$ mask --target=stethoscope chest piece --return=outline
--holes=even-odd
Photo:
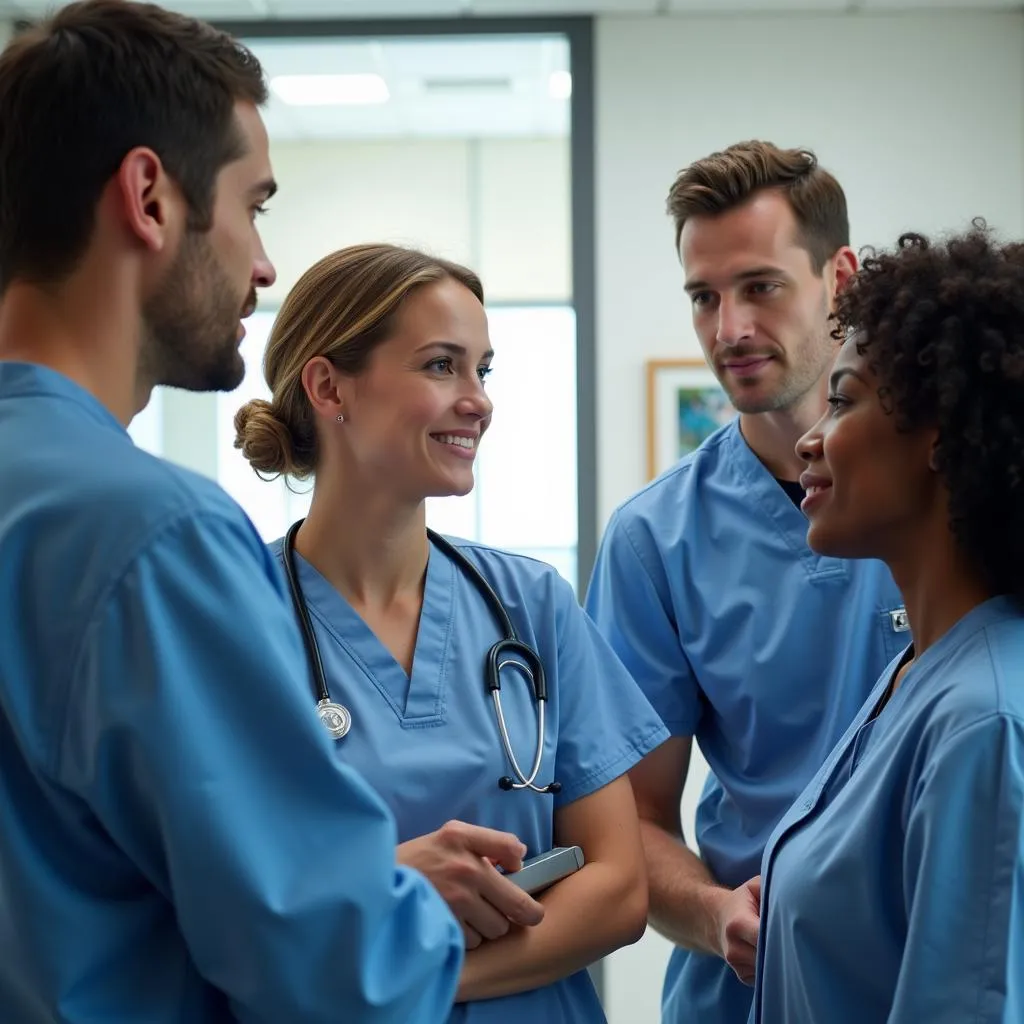
[[[328,700],[320,700],[317,705],[317,710],[320,720],[331,736],[337,739],[345,737],[351,729],[352,721],[351,713],[344,705]]]

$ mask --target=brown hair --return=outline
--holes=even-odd
[[[841,248],[849,245],[849,223],[844,191],[834,176],[819,166],[815,154],[808,149],[782,149],[769,142],[755,140],[738,143],[697,161],[680,171],[669,192],[667,208],[675,223],[675,244],[678,251],[683,226],[690,217],[698,215],[717,215],[742,205],[761,191],[775,189],[786,197],[799,227],[801,244],[808,250],[815,273],[820,274],[825,263]]]
[[[267,94],[262,70],[254,55],[228,35],[200,21],[152,5],[121,0],[86,0],[63,7],[50,19],[16,36],[0,56],[0,291],[17,277],[44,284],[59,281],[71,272],[90,241],[98,199],[128,152],[141,145],[153,149],[187,198],[194,229],[205,230],[211,223],[215,177],[222,166],[242,154],[233,105],[240,100],[262,105]]]
[[[463,266],[410,249],[384,244],[362,244],[342,249],[320,260],[304,273],[288,294],[275,321],[264,357],[264,376],[273,396],[271,402],[252,400],[239,409],[235,416],[236,446],[258,474],[270,477],[286,474],[303,480],[315,471],[318,452],[314,413],[301,381],[302,370],[313,357],[324,356],[344,374],[356,375],[363,371],[373,350],[391,335],[404,300],[418,288],[450,278],[467,287],[481,303],[485,300],[479,277]]]

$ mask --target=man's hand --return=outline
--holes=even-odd
[[[538,924],[543,918],[544,908],[495,869],[499,865],[507,871],[517,871],[521,866],[525,848],[515,835],[457,821],[450,821],[433,833],[405,842],[398,847],[397,858],[399,863],[416,869],[428,878],[448,905],[463,928],[467,949],[477,948],[484,939],[496,939],[507,933],[511,925],[530,926]]]
[[[757,875],[733,891],[723,890],[724,895],[718,903],[716,914],[716,932],[720,955],[734,971],[741,982],[750,986],[754,983],[760,907],[761,878]]]

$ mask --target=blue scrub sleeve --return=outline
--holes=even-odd
[[[993,716],[947,737],[930,757],[930,765],[913,791],[902,864],[908,916],[906,944],[888,1024],[963,1024],[1008,1024],[1024,1020],[1024,759],[1024,722],[1004,716]]]
[[[383,803],[357,774],[340,764],[316,715],[300,638],[266,549],[249,525],[218,514],[201,514],[169,523],[115,581],[88,629],[75,664],[56,770],[58,778],[88,805],[112,840],[128,871],[136,870],[169,901],[199,974],[229,997],[239,1021],[404,1024],[445,1020],[455,993],[464,944],[458,926],[435,891],[415,872],[395,867],[396,828]]]
[[[668,730],[590,619],[580,607],[569,585],[560,580],[562,602],[558,652],[559,722],[555,777],[563,787],[555,799],[555,807],[563,806],[599,789],[626,772],[669,737]]]
[[[609,523],[599,549],[585,603],[588,613],[674,736],[691,736],[695,734],[703,709],[700,689],[681,644],[664,567],[653,543],[643,544],[643,531],[632,527],[617,513]]]

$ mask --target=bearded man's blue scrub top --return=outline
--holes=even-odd
[[[734,421],[617,509],[601,542],[586,607],[675,737],[695,737],[711,769],[697,811],[696,836],[701,856],[717,881],[733,889],[759,873],[764,845],[776,824],[842,735],[887,662],[909,643],[901,597],[886,566],[876,561],[848,561],[820,556],[807,547],[807,519],[752,451]],[[664,1024],[745,1024],[753,994],[721,958],[676,948],[671,955],[663,993]]]
[[[885,672],[846,735],[776,829],[766,848],[762,880],[762,925],[752,1022],[759,1024],[1014,1024],[1024,1021],[1024,606],[999,597],[975,608],[915,661],[877,717],[873,716],[897,663]]]
[[[390,805],[402,841],[434,831],[451,818],[513,833],[526,845],[528,858],[555,846],[554,812],[612,783],[669,736],[665,727],[580,607],[570,585],[547,563],[459,539],[453,544],[477,567],[501,600],[520,640],[535,649],[544,665],[548,692],[543,762],[536,784],[561,783],[557,794],[501,790],[497,780],[511,774],[485,678],[486,653],[505,634],[476,586],[443,550],[431,545],[411,675],[406,672],[345,599],[308,561],[295,554],[300,586],[310,612],[331,696],[352,711],[352,729],[337,745],[338,759],[357,768]],[[522,993],[456,1005],[449,1024],[595,1024],[605,1019],[588,971],[581,970],[554,983]],[[502,708],[513,751],[527,775],[534,760],[537,726],[530,684],[516,669],[502,671]]]
[[[50,369],[0,361],[0,833],[0,1021],[11,1024],[126,1022],[153,1024],[436,1022],[448,1014],[461,967],[463,935],[442,900],[419,874],[395,866],[396,827],[384,804],[358,775],[337,759],[310,700],[304,651],[278,568],[242,511],[215,484],[137,450],[124,428],[89,393]]]

